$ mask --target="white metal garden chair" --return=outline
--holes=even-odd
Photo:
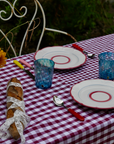
[[[36,51],[39,50],[40,45],[45,31],[48,30],[46,31],[51,31],[61,33],[69,36],[75,41],[77,40],[71,35],[66,32],[59,30],[48,28],[46,28],[46,19],[44,11],[42,6],[38,0],[34,0],[35,7],[35,11],[33,16],[32,17],[32,18],[29,23],[27,27],[24,35],[22,40],[19,52],[19,55],[21,55],[22,51],[26,38],[28,32],[32,24],[36,17],[36,15],[38,11],[38,7],[40,8],[43,18],[43,26],[40,37],[38,41],[37,48],[36,46]],[[21,18],[25,16],[26,16],[26,15],[28,11],[27,12],[27,8],[26,6],[22,6],[20,9],[20,12],[23,8],[24,10],[24,14],[22,15],[18,14],[17,15],[15,11],[16,9],[15,7],[17,0],[14,0],[13,4],[11,4],[9,0],[0,0],[0,4],[1,6],[3,1],[4,2],[8,4],[10,6],[11,10],[10,16],[7,18],[3,18],[2,15],[3,13],[6,14],[6,11],[4,10],[0,10],[0,19],[4,21],[7,21],[11,19],[13,15],[17,17],[17,18]],[[7,41],[12,49],[15,56],[17,56],[16,52],[12,44],[5,33],[0,29],[0,32]]]

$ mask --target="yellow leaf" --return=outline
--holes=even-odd
[[[0,68],[4,67],[5,63],[6,65],[6,61],[7,57],[6,59],[6,54],[3,50],[2,51],[0,47]]]

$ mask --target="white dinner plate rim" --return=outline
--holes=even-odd
[[[45,47],[40,50],[36,51],[34,56],[34,60],[36,60],[36,58],[35,57],[38,52],[48,48],[59,47],[65,48],[69,48],[77,51],[81,53],[82,53],[85,58],[85,61],[79,65],[77,66],[65,68],[59,68],[55,67],[57,68],[54,67],[54,69],[59,69],[63,70],[68,69],[72,69],[77,68],[85,64],[87,60],[87,56],[82,52],[75,49],[71,47],[59,46],[48,46],[50,47]]]
[[[114,107],[107,107],[109,108],[105,107],[107,108],[102,107],[102,108],[101,107],[93,106],[93,107],[80,102],[74,98],[74,96],[72,94],[72,90],[74,86],[81,83],[85,81],[91,81],[96,80],[94,81],[98,80],[105,81],[113,82],[114,84],[114,81],[101,79],[88,79],[90,80],[85,80],[77,83],[72,86],[70,90],[70,94],[73,100],[82,105],[87,107],[97,109],[113,109]]]

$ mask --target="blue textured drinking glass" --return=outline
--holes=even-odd
[[[35,83],[37,88],[46,89],[51,87],[52,83],[53,74],[54,68],[54,63],[55,65],[54,61],[50,60],[51,59],[47,59],[41,58],[43,59],[38,59],[34,61],[34,66],[35,70],[34,68],[35,72]]]
[[[100,53],[98,56],[99,60],[99,78],[103,79],[114,80],[114,53],[110,52],[102,52],[104,53]]]

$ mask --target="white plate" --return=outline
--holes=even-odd
[[[47,47],[40,50],[35,53],[34,59],[47,58],[52,60],[56,63],[55,64],[54,68],[57,69],[67,69],[76,68],[84,64],[85,63],[87,58],[86,55],[81,52],[80,51],[73,48],[66,47],[60,46],[56,46],[52,47]]]
[[[73,99],[77,102],[85,106],[93,108],[104,109],[110,109],[114,108],[114,82],[109,80],[95,79],[93,80],[89,80],[83,81],[77,84],[76,84],[72,87],[70,92]]]

